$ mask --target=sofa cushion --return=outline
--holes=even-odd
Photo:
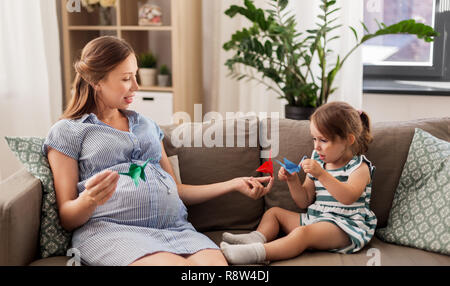
[[[372,188],[371,207],[378,219],[377,227],[384,227],[386,226],[394,195],[395,189],[397,188],[402,171],[407,158],[408,151],[414,134],[415,128],[419,128],[442,140],[450,141],[449,124],[450,126],[450,117],[445,118],[425,119],[400,122],[386,122],[374,123],[372,128],[374,139],[370,146],[366,155],[371,162],[376,166]]]
[[[384,240],[393,243],[420,248],[426,250],[450,255],[450,143],[439,139],[420,129],[416,129],[398,187],[395,192],[393,202],[388,221],[387,228],[377,229],[377,235]]]
[[[168,156],[177,155],[179,163],[180,175],[183,184],[194,185],[200,185],[218,183],[238,177],[258,176],[256,170],[260,164],[260,151],[258,145],[258,118],[239,119],[220,120],[203,123],[185,123],[178,126],[160,126],[165,133],[164,140],[165,149]],[[188,206],[188,219],[198,231],[204,231],[218,229],[252,229],[256,227],[263,213],[264,202],[263,198],[256,200],[251,199],[237,192],[233,192],[200,204]]]
[[[34,137],[6,137],[9,146],[16,156],[31,174],[41,181],[43,188],[42,203],[40,223],[40,255],[44,258],[56,255],[65,255],[68,247],[71,241],[71,233],[63,229],[60,223],[58,213],[55,192],[53,182],[53,176],[47,159],[41,152],[43,143],[46,138]]]

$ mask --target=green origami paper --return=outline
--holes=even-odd
[[[145,163],[141,166],[138,165],[133,163],[130,165],[128,173],[125,173],[119,172],[119,174],[128,176],[132,178],[136,186],[138,186],[139,182],[139,178],[140,178],[144,181],[146,181],[145,171],[144,170],[147,164],[150,160],[149,158]]]

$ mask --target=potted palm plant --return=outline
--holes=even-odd
[[[141,85],[146,86],[154,86],[155,84],[156,76],[157,72],[156,68],[157,64],[157,60],[155,56],[150,51],[145,53],[141,53],[138,58],[139,66],[139,73],[140,81]]]
[[[438,34],[432,27],[419,23],[414,20],[405,20],[389,26],[379,22],[377,31],[370,33],[364,24],[365,35],[359,36],[355,28],[349,27],[354,34],[356,42],[353,48],[344,56],[335,55],[329,47],[331,41],[339,39],[339,35],[332,34],[340,25],[336,24],[336,13],[340,8],[336,7],[336,0],[321,0],[321,12],[318,16],[319,21],[316,28],[300,32],[296,30],[297,25],[294,14],[285,11],[289,0],[270,0],[272,8],[267,10],[258,9],[251,0],[244,0],[244,6],[233,5],[224,12],[231,18],[239,14],[250,20],[253,26],[236,31],[232,36],[230,40],[223,45],[224,50],[235,52],[225,63],[230,72],[230,76],[238,80],[245,78],[258,81],[277,93],[279,97],[287,100],[286,110],[286,117],[294,119],[308,119],[314,109],[327,102],[328,98],[336,89],[333,84],[336,75],[351,54],[367,40],[384,35],[401,33],[414,35],[428,42],[433,41]],[[313,73],[311,66],[315,58],[319,66],[320,74]],[[269,78],[271,82],[263,81],[264,78]],[[243,71],[242,66],[251,68]]]

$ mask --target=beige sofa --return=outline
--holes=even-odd
[[[180,138],[178,129],[173,126],[163,127],[165,134],[164,143],[168,156],[178,155],[179,169],[182,182],[188,184],[207,184],[226,180],[240,176],[260,175],[255,171],[261,163],[260,152],[268,147],[266,138],[276,139],[278,133],[279,139],[279,151],[275,159],[286,157],[294,161],[311,154],[313,147],[309,131],[309,122],[280,119],[277,133],[275,121],[259,120],[253,119],[247,121],[244,130],[234,121],[219,121],[220,124],[204,123],[201,132],[208,138],[219,140],[222,133],[222,145],[231,147],[178,147],[174,138]],[[0,265],[66,265],[68,257],[54,257],[43,259],[37,258],[41,197],[41,183],[24,169],[0,184]],[[386,226],[395,189],[398,183],[408,152],[415,128],[421,128],[439,138],[450,141],[450,118],[439,118],[404,122],[394,122],[378,123],[373,125],[374,142],[370,146],[367,156],[377,168],[374,177],[371,207],[378,219],[378,227]],[[290,197],[286,184],[277,180],[269,194],[258,200],[252,200],[236,192],[215,199],[201,204],[188,207],[190,220],[197,229],[212,238],[216,243],[220,243],[222,231],[247,232],[256,228],[265,210],[273,206],[277,206],[296,211],[304,211],[296,207]],[[355,254],[339,254],[322,251],[308,251],[295,258],[271,263],[271,265],[355,265],[363,266],[373,263],[374,255],[378,255],[381,265],[450,265],[450,257],[413,248],[386,243],[375,237],[364,249]],[[237,136],[245,135],[246,143],[244,147],[238,147]],[[186,130],[198,135],[199,129],[192,128]],[[279,166],[274,163],[274,173],[277,174]],[[231,136],[231,130],[236,131]],[[373,248],[377,250],[368,251]]]

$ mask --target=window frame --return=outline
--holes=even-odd
[[[436,0],[435,5],[435,29],[439,34],[431,44],[433,45],[433,66],[421,66],[381,65],[363,65],[363,73],[364,79],[392,79],[415,80],[446,81],[450,80],[450,41],[449,37],[450,31],[450,7],[443,8],[440,1],[449,1],[447,0]]]

